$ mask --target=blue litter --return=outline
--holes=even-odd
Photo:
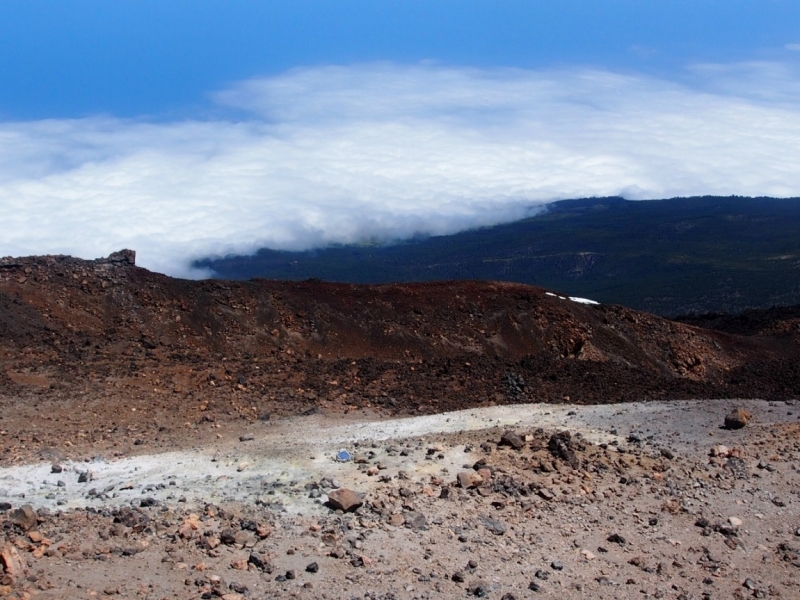
[[[346,462],[352,460],[352,455],[346,450],[340,450],[336,455],[336,460],[340,462]]]

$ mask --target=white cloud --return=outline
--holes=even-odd
[[[790,43],[785,45],[785,49],[791,51],[800,52],[800,43]]]
[[[248,80],[213,96],[214,101],[245,118],[241,119],[158,123],[102,118],[0,124],[0,212],[3,216],[0,256],[64,252],[92,259],[126,246],[137,249],[139,265],[174,275],[201,275],[188,269],[192,259],[231,252],[250,252],[262,246],[293,249],[372,238],[397,238],[419,233],[443,233],[520,218],[537,205],[562,198],[619,194],[638,199],[701,194],[800,196],[800,106],[791,102],[798,80],[788,67],[760,63],[761,67],[704,65],[692,71],[697,80],[691,87],[652,78],[592,70],[539,71],[454,69],[431,65],[407,67],[387,64],[295,70],[278,77]],[[756,94],[745,93],[755,79],[769,88]]]

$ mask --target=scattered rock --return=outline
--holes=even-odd
[[[567,462],[572,468],[577,469],[581,466],[572,446],[572,437],[570,431],[566,430],[552,435],[548,442],[548,449],[553,456]]]
[[[23,506],[12,511],[9,515],[9,520],[20,528],[24,532],[28,532],[36,526],[38,522],[38,518],[36,513],[30,505],[23,505]]]
[[[427,520],[425,516],[421,513],[412,511],[405,514],[404,519],[405,526],[412,529],[427,529]]]
[[[12,544],[6,544],[0,554],[0,559],[5,569],[5,574],[15,580],[21,579],[24,575],[24,563],[17,550]]]
[[[492,533],[495,535],[501,535],[505,534],[507,530],[507,526],[503,523],[495,519],[485,515],[481,515],[479,519],[484,526]]]
[[[484,480],[477,472],[473,471],[462,471],[457,475],[457,479],[460,486],[465,489],[472,488],[479,486]]]
[[[625,545],[627,542],[625,538],[619,534],[618,533],[614,533],[607,537],[607,541],[621,545]]]
[[[545,488],[540,488],[537,493],[541,498],[547,501],[553,501],[555,498],[555,494],[551,491]]]
[[[366,494],[361,494],[346,488],[339,488],[328,493],[328,504],[335,510],[341,510],[345,512],[351,512],[356,510],[363,505],[363,500]]]
[[[737,430],[745,427],[752,417],[751,413],[748,412],[741,408],[735,408],[730,413],[725,416],[724,423],[724,429]]]
[[[518,434],[514,432],[509,430],[504,432],[498,444],[500,446],[509,446],[516,450],[520,450],[525,447],[525,442],[523,438]]]

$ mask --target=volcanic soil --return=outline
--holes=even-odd
[[[132,251],[93,261],[56,256],[0,259],[0,496],[4,537],[2,594],[12,598],[239,598],[248,597],[401,598],[472,597],[664,598],[799,597],[798,424],[795,400],[800,389],[800,318],[790,309],[739,319],[717,317],[677,323],[621,307],[592,304],[533,287],[495,282],[449,282],[411,285],[354,286],[319,282],[176,280],[135,267]],[[738,406],[752,417],[743,429],[721,429],[726,414]],[[335,507],[341,490],[352,490],[353,505]],[[333,459],[344,448],[353,455],[342,463]]]

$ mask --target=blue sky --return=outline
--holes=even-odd
[[[578,65],[680,77],[687,63],[790,59],[786,44],[800,43],[800,1],[668,0],[453,1],[297,0],[282,2],[183,0],[78,0],[55,2],[48,0],[7,1],[0,3],[0,115],[4,120],[85,116],[102,112],[120,116],[186,114],[203,109],[208,92],[251,77],[279,74],[295,67],[386,61],[405,63],[434,60],[451,66],[540,68]]]
[[[620,194],[633,199],[706,194],[800,196],[800,1],[483,1],[301,1],[0,1],[0,207],[7,223],[0,237],[0,254],[70,253],[90,259],[127,246],[138,250],[141,265],[175,275],[202,276],[188,267],[195,257],[251,251],[263,246],[293,249],[378,238],[392,240],[420,233],[440,234],[519,218],[554,200],[576,196]]]

